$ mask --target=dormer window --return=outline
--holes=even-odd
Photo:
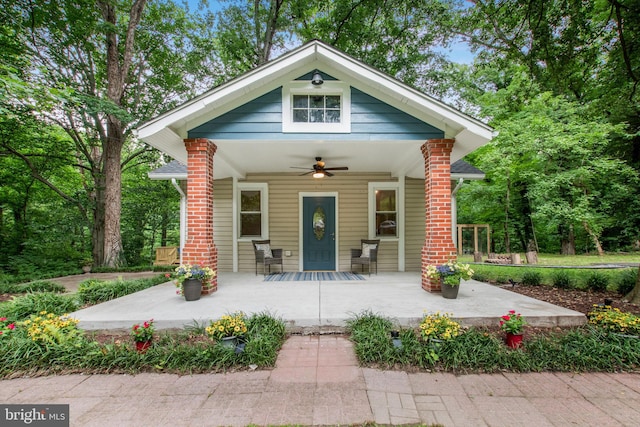
[[[348,85],[342,82],[325,80],[322,85],[312,85],[310,81],[295,81],[283,87],[283,132],[308,133],[350,133],[350,89]]]

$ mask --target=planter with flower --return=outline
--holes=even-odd
[[[239,311],[232,314],[223,315],[220,319],[211,322],[209,326],[205,328],[206,333],[212,338],[220,342],[223,346],[235,348],[239,344],[239,339],[247,333],[246,316],[243,312]]]
[[[429,265],[426,270],[425,275],[427,278],[434,279],[439,279],[441,284],[442,294],[444,298],[453,299],[457,298],[460,283],[461,279],[468,280],[472,278],[474,272],[473,271],[468,264],[462,264],[452,260],[444,264],[436,266],[434,265]]]
[[[501,316],[500,321],[500,327],[505,333],[505,341],[507,345],[512,348],[518,348],[522,345],[523,331],[524,326],[527,324],[523,316],[514,310],[510,310],[506,315]]]
[[[153,319],[149,319],[151,320],[146,321],[141,324],[134,324],[131,330],[131,335],[134,341],[138,352],[145,352],[151,345],[153,339],[153,335],[155,330],[153,323]]]
[[[192,301],[200,299],[203,283],[208,281],[215,277],[215,271],[202,265],[197,265],[183,264],[175,269],[175,273],[176,279],[175,283],[178,288],[177,293],[179,295],[184,295],[185,301]]]

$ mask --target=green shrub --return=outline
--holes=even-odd
[[[609,278],[605,275],[599,272],[593,272],[587,277],[586,284],[587,288],[596,291],[606,291],[609,282]]]
[[[91,279],[80,283],[77,294],[80,301],[84,304],[97,304],[127,295],[136,292],[143,290],[161,283],[165,283],[168,279],[161,274],[153,278],[130,280],[126,280],[104,281]]]
[[[53,282],[45,281],[38,281],[22,285],[18,284],[11,283],[4,283],[0,284],[0,293],[5,293],[16,294],[32,292],[53,292],[62,293],[66,291],[65,287],[59,284]]]
[[[611,332],[636,335],[640,335],[640,317],[630,313],[624,312],[617,308],[608,308],[606,309],[595,309],[588,314],[589,319],[589,323],[597,326]]]
[[[48,292],[42,292],[38,293],[29,293],[23,296],[17,297],[7,303],[0,306],[0,317],[5,317],[12,320],[17,321],[27,318],[32,315],[36,315],[42,311],[60,315],[72,312],[78,309],[79,305],[77,299],[70,295],[64,295]]]
[[[531,271],[525,271],[523,274],[522,279],[521,281],[523,285],[532,286],[537,286],[541,284],[542,282],[542,274],[537,271],[533,271],[529,270]]]
[[[617,292],[622,295],[626,295],[633,290],[635,286],[638,274],[638,269],[624,269],[618,277],[617,284]]]
[[[571,280],[569,275],[567,271],[561,270],[557,270],[552,275],[552,285],[558,288],[567,289],[571,287]]]

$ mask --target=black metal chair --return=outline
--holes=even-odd
[[[270,240],[252,240],[255,255],[256,269],[256,276],[258,271],[258,265],[263,265],[263,274],[266,275],[267,269],[271,274],[271,265],[281,265],[281,274],[283,271],[283,259],[282,257],[283,249],[273,249],[270,244]]]
[[[372,264],[375,264],[375,272],[377,275],[378,253],[380,240],[373,240],[361,239],[361,248],[357,249],[351,249],[351,271],[354,272],[354,265],[360,265],[362,272],[367,264],[369,276],[371,275]]]

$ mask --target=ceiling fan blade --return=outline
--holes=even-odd
[[[307,170],[311,170],[310,168],[306,167],[289,167],[291,168],[300,169]]]
[[[327,170],[348,170],[348,167],[344,166],[346,167],[336,167],[324,168],[325,172]]]
[[[329,177],[331,177],[335,175],[329,172],[328,173],[326,169],[325,168],[324,173],[325,175]]]
[[[310,172],[303,173],[298,176],[303,176],[311,174],[316,172],[314,171],[308,171]]]

